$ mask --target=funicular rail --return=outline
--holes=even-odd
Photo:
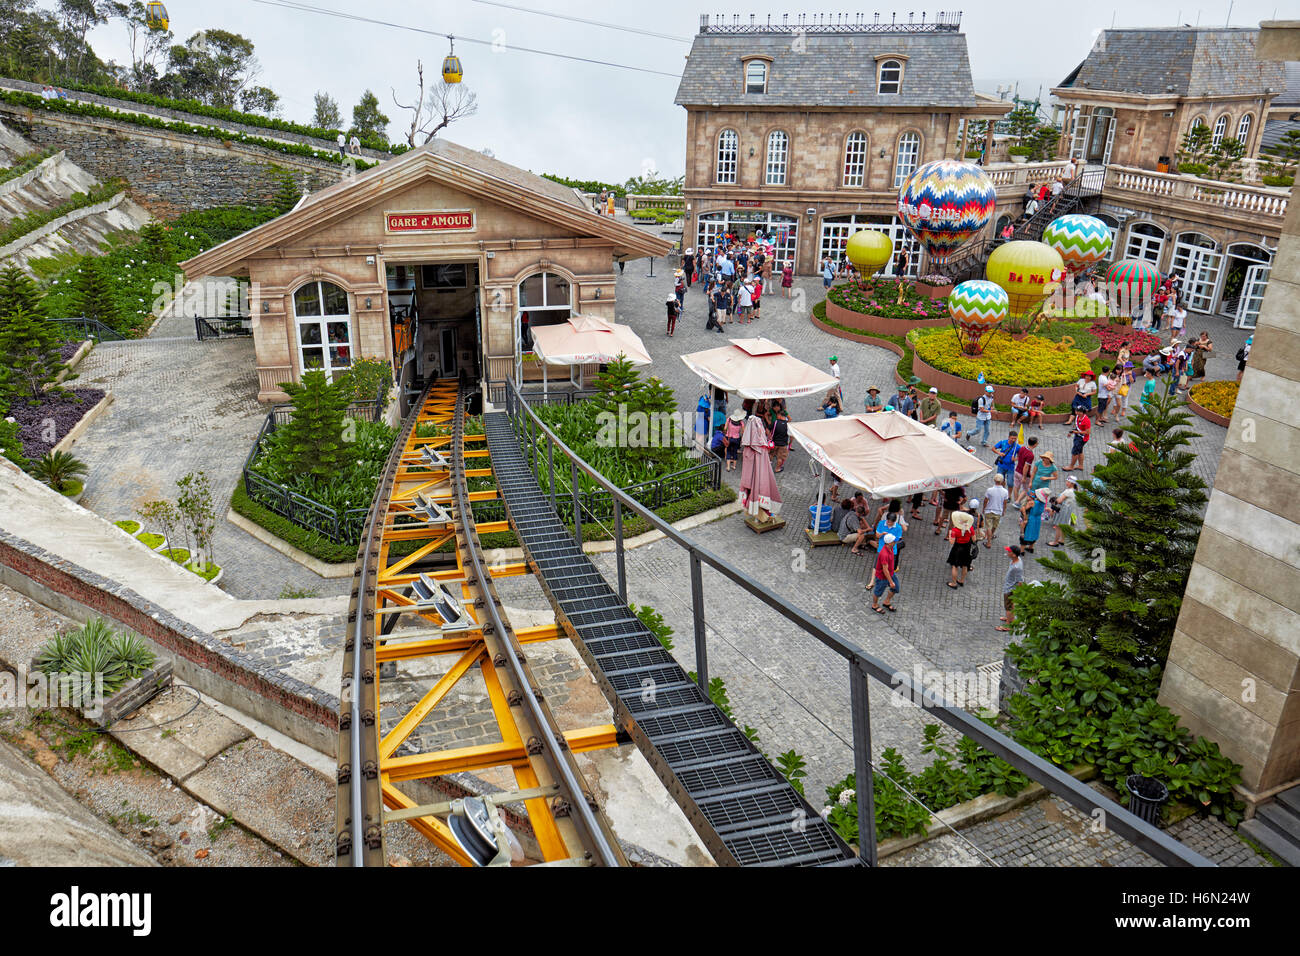
[[[612,725],[560,732],[519,645],[562,636],[557,627],[512,628],[501,607],[491,575],[523,573],[522,564],[487,568],[478,534],[506,529],[505,521],[476,521],[473,503],[492,501],[496,491],[469,492],[468,477],[491,475],[488,450],[466,448],[465,402],[454,381],[430,385],[402,427],[370,512],[354,582],[341,696],[337,805],[338,865],[383,866],[385,825],[404,821],[460,865],[508,864],[512,854],[499,807],[522,806],[543,862],[588,865],[626,865],[617,842],[586,788],[571,754],[615,745],[621,740]],[[462,678],[476,673],[495,719],[501,742],[423,752],[418,735],[420,724]],[[408,789],[451,772],[495,769],[512,772],[517,790],[487,794],[486,799],[420,803]],[[415,702],[382,690],[383,680],[396,678],[397,663],[444,655],[455,659]],[[385,732],[380,719],[381,697],[402,716]]]
[[[623,724],[720,863],[783,865],[876,865],[875,827],[863,827],[860,856],[855,856],[709,700],[706,638],[701,571],[705,564],[790,621],[796,635],[808,635],[844,658],[848,669],[858,820],[875,820],[868,681],[873,679],[914,701],[924,701],[929,713],[1007,762],[1087,815],[1101,810],[1106,827],[1166,865],[1210,867],[1215,864],[1075,778],[861,648],[677,530],[623,492],[572,451],[533,412],[512,381],[492,381],[487,394],[507,411],[484,415],[484,425],[508,515],[555,608]],[[690,555],[697,683],[689,683],[679,665],[628,609],[621,532],[623,511],[632,511]],[[581,471],[614,497],[618,591],[617,595],[581,550],[579,506],[572,501],[577,542],[558,518],[556,497],[542,494],[533,469],[553,469],[566,457],[574,489]]]

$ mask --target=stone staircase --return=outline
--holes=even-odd
[[[1242,823],[1240,829],[1280,860],[1290,867],[1300,866],[1300,784],[1278,794],[1274,800],[1260,807],[1254,817]]]

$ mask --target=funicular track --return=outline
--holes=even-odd
[[[406,822],[459,864],[509,863],[510,850],[497,807],[523,805],[540,857],[548,864],[627,865],[618,844],[584,784],[572,753],[615,746],[620,738],[612,724],[561,733],[530,669],[520,645],[564,637],[556,625],[514,629],[505,617],[492,577],[526,573],[523,563],[487,568],[478,534],[508,529],[505,521],[477,521],[472,506],[498,498],[496,490],[469,491],[469,478],[493,475],[483,435],[465,433],[464,399],[454,381],[431,385],[405,423],[373,503],[355,576],[341,698],[337,816],[337,863],[342,866],[383,866],[385,825]],[[499,743],[421,751],[416,730],[462,679],[474,672],[480,677],[501,739]],[[488,770],[501,767],[513,774],[516,790],[488,794],[486,803],[462,800],[421,803],[412,793],[428,793],[422,783],[447,774]],[[414,702],[404,701],[400,718],[385,730],[380,719],[385,680],[396,677],[396,664],[440,657],[453,660]],[[453,553],[438,550],[454,540]]]

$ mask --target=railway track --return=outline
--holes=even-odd
[[[561,732],[522,650],[524,644],[564,637],[560,627],[513,628],[500,601],[493,577],[528,573],[523,563],[488,568],[478,534],[506,530],[505,520],[475,520],[474,505],[492,507],[497,490],[470,491],[469,480],[493,474],[483,434],[467,433],[464,397],[453,381],[431,385],[403,426],[371,508],[355,575],[344,661],[338,746],[337,863],[341,866],[384,866],[386,828],[398,824],[411,826],[461,865],[506,865],[522,856],[501,808],[522,806],[527,823],[543,863],[615,866],[627,864],[607,821],[595,806],[572,754],[617,745],[621,737],[612,725]],[[480,746],[422,749],[417,731],[423,720],[470,674],[480,680],[501,740]],[[383,727],[386,685],[396,688],[396,664],[441,658],[452,663],[430,668],[441,673],[416,699],[403,699],[398,718]],[[451,773],[495,770],[511,773],[516,789],[449,799],[427,783]]]

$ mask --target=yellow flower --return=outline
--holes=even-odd
[[[998,331],[985,343],[982,355],[968,355],[963,352],[953,329],[914,330],[908,337],[918,356],[932,367],[969,380],[976,380],[981,372],[989,383],[1009,386],[1048,387],[1070,384],[1091,368],[1091,363],[1084,353],[1076,349],[1060,349],[1059,344],[1033,334],[1018,340]]]

